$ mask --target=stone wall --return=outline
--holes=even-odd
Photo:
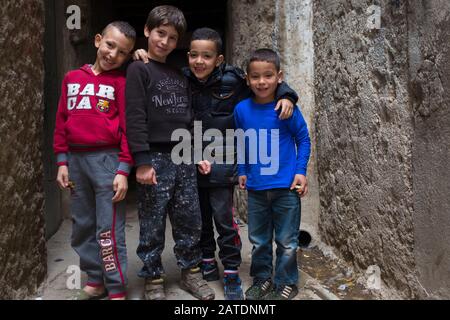
[[[302,200],[301,229],[307,230],[315,238],[319,239],[318,227],[320,206],[319,206],[318,178],[316,162],[316,146],[315,123],[314,118],[315,112],[314,89],[314,58],[313,35],[312,25],[313,21],[313,0],[307,0],[297,1],[295,0],[276,0],[277,8],[278,23],[277,44],[279,49],[285,80],[291,87],[295,89],[299,96],[299,100],[298,104],[307,123],[311,140],[311,154],[307,173],[309,193]]]
[[[278,27],[276,23],[276,0],[230,0],[228,13],[230,30],[228,30],[228,43],[227,47],[229,51],[227,54],[229,62],[245,70],[245,62],[251,52],[256,49],[265,47],[270,48],[276,48]]]
[[[436,1],[417,0],[411,1],[408,18],[410,43],[409,54],[410,76],[410,97],[413,110],[415,132],[413,147],[413,160],[415,235],[415,253],[420,282],[427,296],[449,299],[450,295],[450,182],[450,172],[448,165],[450,154],[450,2],[444,0]]]
[[[408,37],[407,8],[404,1],[381,1],[381,29],[370,29],[367,24],[369,15],[367,11],[374,1],[329,0],[314,2],[315,90],[317,113],[316,121],[318,164],[321,212],[320,217],[320,230],[327,243],[336,247],[346,260],[353,262],[357,267],[364,269],[371,265],[380,265],[382,278],[389,286],[398,288],[400,293],[408,297],[416,296],[418,289],[414,255],[413,146],[414,131],[413,120],[408,93]]]
[[[346,259],[363,269],[373,264],[381,266],[383,281],[406,297],[427,297],[448,298],[450,294],[449,270],[450,262],[450,213],[448,159],[450,155],[450,114],[449,110],[450,64],[449,52],[450,4],[446,1],[381,1],[381,27],[376,29],[368,19],[374,12],[368,9],[375,1],[328,0],[314,2],[314,31],[317,119],[318,161],[321,207],[320,228],[326,242],[336,247]]]
[[[2,55],[0,67],[0,104],[1,108],[0,129],[0,143],[3,147],[0,151],[0,227],[0,299],[21,298],[33,293],[44,279],[46,272],[46,255],[43,212],[44,198],[42,185],[43,175],[41,152],[43,117],[43,52],[44,6],[41,0],[20,0],[18,1],[5,1],[0,8],[0,51]]]

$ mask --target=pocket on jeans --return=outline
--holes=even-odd
[[[108,172],[114,174],[116,174],[118,167],[119,164],[118,157],[116,154],[107,154],[103,156],[101,162],[102,167]]]

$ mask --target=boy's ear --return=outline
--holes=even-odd
[[[278,82],[279,84],[282,83],[283,79],[283,72],[280,70],[278,74]]]
[[[248,74],[246,72],[245,74],[245,79],[248,86],[250,86]]]
[[[224,57],[222,54],[218,56],[216,62],[216,67],[220,66],[224,61]]]
[[[95,47],[98,48],[99,48],[101,40],[102,40],[102,35],[100,34],[96,34],[95,37]]]
[[[150,31],[146,25],[144,28],[144,34],[146,38],[147,36],[147,39],[150,35]]]

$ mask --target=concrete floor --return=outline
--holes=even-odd
[[[47,243],[48,256],[47,260],[48,266],[48,276],[35,299],[52,300],[68,300],[74,294],[74,290],[69,289],[67,283],[73,283],[73,271],[68,273],[70,266],[78,266],[78,258],[70,245],[71,223],[70,219],[65,219],[59,230]],[[135,204],[129,204],[127,213],[126,234],[128,253],[128,300],[143,300],[143,279],[136,277],[141,267],[141,262],[135,252],[138,244],[139,226],[136,208]],[[174,243],[171,235],[170,224],[168,220],[166,234],[166,245],[163,255],[163,264],[167,275],[166,284],[166,294],[168,300],[196,300],[190,294],[179,288],[178,283],[180,275],[173,252]],[[247,225],[243,224],[239,226],[243,245],[242,253],[243,261],[240,270],[244,291],[251,285],[252,280],[249,276],[250,259],[251,247],[248,240],[247,231]],[[325,297],[309,283],[314,283],[313,279],[309,279],[308,275],[301,273],[299,286],[300,290],[297,300],[319,300]],[[221,280],[208,283],[216,291],[216,300],[224,300],[223,289]],[[81,287],[86,281],[85,275],[81,275]]]

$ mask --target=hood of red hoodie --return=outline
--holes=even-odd
[[[97,76],[101,76],[105,75],[110,76],[125,76],[125,72],[122,71],[117,69],[106,71],[103,72],[97,75],[93,72],[92,67],[94,65],[88,64],[86,64],[79,68],[90,75],[97,77]]]

